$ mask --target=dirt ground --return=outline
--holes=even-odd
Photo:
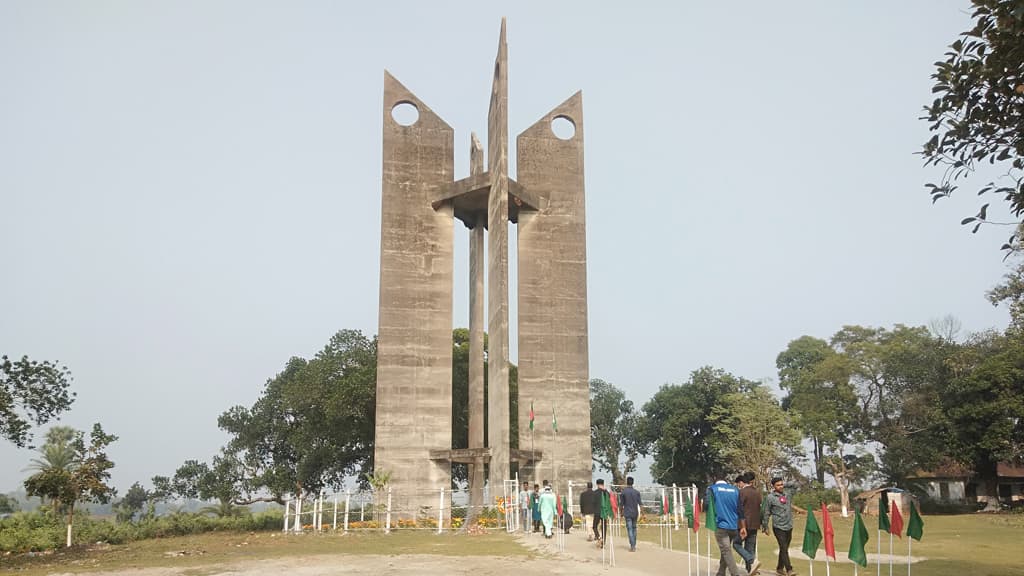
[[[668,536],[666,532],[655,542],[641,541],[636,552],[629,552],[624,532],[612,536],[609,547],[601,550],[579,530],[560,539],[545,539],[539,534],[522,534],[514,536],[521,545],[535,553],[530,557],[452,556],[420,554],[392,555],[366,555],[326,554],[312,556],[240,561],[176,568],[158,568],[86,573],[91,575],[144,576],[213,576],[243,574],[263,576],[378,575],[467,575],[522,576],[526,574],[593,576],[613,574],[617,576],[671,576],[706,574],[715,572],[718,566],[717,549],[710,559],[705,552],[706,539],[702,538],[700,556],[687,554],[686,530],[672,532],[673,550],[668,550]],[[799,560],[800,568],[806,568],[804,557],[795,549],[791,551],[795,565]],[[763,566],[761,574],[773,574],[773,566]]]

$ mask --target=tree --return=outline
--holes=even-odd
[[[776,362],[779,373],[779,384],[781,389],[788,392],[782,403],[783,407],[794,415],[794,423],[811,442],[814,471],[818,482],[824,484],[826,469],[826,454],[838,450],[841,445],[851,441],[856,432],[857,397],[850,381],[852,368],[846,358],[836,352],[823,340],[807,336],[803,336],[789,343],[786,350],[778,355]]]
[[[612,384],[599,379],[591,379],[590,384],[591,439],[594,463],[612,475],[612,483],[616,485],[624,485],[625,477],[636,469],[636,461],[640,454],[646,454],[646,446],[639,432],[640,415],[622,391]]]
[[[974,472],[990,510],[998,510],[997,469],[999,462],[1017,461],[1024,456],[1024,343],[1019,336],[989,333],[977,336],[949,359],[954,373],[942,397],[943,407],[949,421],[949,435],[945,437],[955,460],[970,467]]]
[[[131,522],[134,518],[144,507],[149,500],[150,496],[149,492],[145,489],[137,482],[134,482],[125,495],[115,506],[116,517],[118,522]]]
[[[17,512],[20,508],[18,501],[14,498],[10,497],[6,495],[0,494],[0,514],[7,514]]]
[[[678,385],[663,385],[651,400],[643,406],[642,439],[651,446],[654,458],[651,470],[655,480],[663,484],[705,484],[723,476],[730,470],[728,462],[722,453],[722,447],[716,441],[713,423],[709,417],[724,395],[753,389],[756,383],[732,375],[720,369],[705,367],[691,373],[689,381]]]
[[[43,425],[69,408],[76,396],[69,389],[72,378],[69,369],[49,361],[31,361],[26,355],[14,362],[5,355],[0,357],[0,436],[20,448],[28,446],[32,439],[31,430],[32,425]]]
[[[194,460],[188,460],[179,467],[172,478],[157,476],[152,479],[154,489],[151,495],[151,499],[166,500],[174,498],[216,501],[218,505],[205,508],[203,512],[209,512],[222,517],[236,515],[242,510],[238,507],[256,500],[252,495],[255,491],[246,475],[241,462],[235,454],[223,452],[213,458],[212,465]]]
[[[220,427],[233,436],[224,451],[238,460],[246,476],[241,484],[249,494],[239,505],[269,499],[283,504],[285,494],[294,494],[299,498],[329,486],[339,487],[345,477],[372,468],[376,384],[376,340],[367,339],[360,331],[342,330],[332,337],[328,345],[310,361],[297,357],[290,359],[283,371],[268,381],[261,396],[251,408],[236,406],[221,415],[218,421]],[[268,491],[270,496],[256,498],[251,495],[260,490]]]
[[[802,459],[801,436],[772,393],[763,385],[752,383],[744,391],[725,394],[711,410],[708,418],[712,423],[714,432],[712,440],[728,469],[738,471],[754,471],[762,481],[767,481],[774,473],[793,468],[798,461]]]
[[[52,468],[38,472],[24,481],[27,494],[33,496],[46,497],[64,504],[67,509],[66,515],[67,535],[66,546],[71,547],[73,522],[75,505],[79,500],[106,503],[116,494],[116,490],[107,484],[110,478],[110,470],[115,466],[106,455],[106,448],[118,438],[113,435],[106,434],[99,423],[95,423],[90,435],[90,443],[86,446],[83,432],[77,432],[72,444],[75,454],[76,465],[70,470]]]
[[[934,201],[952,194],[957,189],[953,182],[974,172],[981,163],[997,164],[1006,171],[1004,179],[981,187],[978,193],[1002,195],[1012,214],[1019,219],[1024,211],[1024,76],[1024,7],[1019,0],[972,0],[974,25],[952,44],[944,60],[935,63],[933,93],[938,96],[925,110],[932,137],[924,144],[922,153],[927,165],[945,166],[940,182],[927,184]],[[961,224],[972,225],[975,233],[983,223],[990,222],[985,203],[976,215],[964,219]],[[1002,248],[1011,249],[1017,233]]]
[[[989,301],[995,306],[1003,303],[1007,304],[1010,316],[1010,328],[1017,333],[1024,334],[1024,261],[1018,261],[1004,277],[1003,282],[992,288],[986,295]],[[1014,241],[1015,249],[1019,251],[1021,247],[1021,242]]]

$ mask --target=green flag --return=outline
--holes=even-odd
[[[693,528],[694,516],[694,512],[692,503],[690,498],[688,494],[684,501],[684,513],[686,520],[686,524],[687,528]]]
[[[531,402],[529,416],[529,428],[531,431],[534,430],[534,417],[535,419],[534,406],[532,400]]]
[[[855,518],[852,533],[851,541],[847,558],[863,567],[867,567],[868,564],[865,549],[868,539],[868,533],[862,521],[859,511],[855,511]]]
[[[706,505],[706,514],[705,527],[713,532],[717,530],[717,516],[715,510],[714,498],[709,494]]]
[[[557,432],[558,428],[557,421],[555,414],[554,408],[552,408],[552,424],[553,430]]]
[[[887,491],[883,490],[879,496],[878,523],[878,530],[889,532],[891,527],[891,526],[888,514],[889,506],[889,502],[887,494]]]
[[[612,506],[610,494],[605,490],[600,490],[602,499],[601,503],[600,514],[601,519],[609,519],[614,518],[614,512]]]
[[[923,521],[917,510],[917,505],[916,507],[912,501],[910,507],[910,516],[907,527],[907,535],[910,537],[920,541],[923,535]]]
[[[822,532],[811,509],[808,509],[808,513],[803,540],[802,552],[810,558],[815,558],[817,550],[822,540]]]

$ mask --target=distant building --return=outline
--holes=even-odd
[[[929,498],[938,502],[957,504],[973,504],[990,491],[984,481],[976,478],[972,470],[954,463],[946,463],[932,471],[920,472],[912,478],[908,479],[924,488]],[[997,465],[996,493],[1001,503],[1012,505],[1016,503],[1024,503],[1024,464],[1004,462]]]

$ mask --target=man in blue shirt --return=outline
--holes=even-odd
[[[636,548],[637,522],[640,514],[641,500],[641,495],[634,487],[634,478],[630,476],[626,478],[626,486],[619,497],[620,507],[625,521],[631,552],[635,552]]]
[[[733,540],[746,537],[746,523],[739,502],[739,489],[723,480],[719,480],[707,488],[706,500],[714,504],[717,523],[715,527],[715,538],[720,551],[720,563],[716,576],[725,576],[727,567],[730,576],[744,576],[740,571],[733,555]],[[737,549],[746,562],[752,563],[748,574],[756,574],[761,563],[751,554],[744,549]]]

